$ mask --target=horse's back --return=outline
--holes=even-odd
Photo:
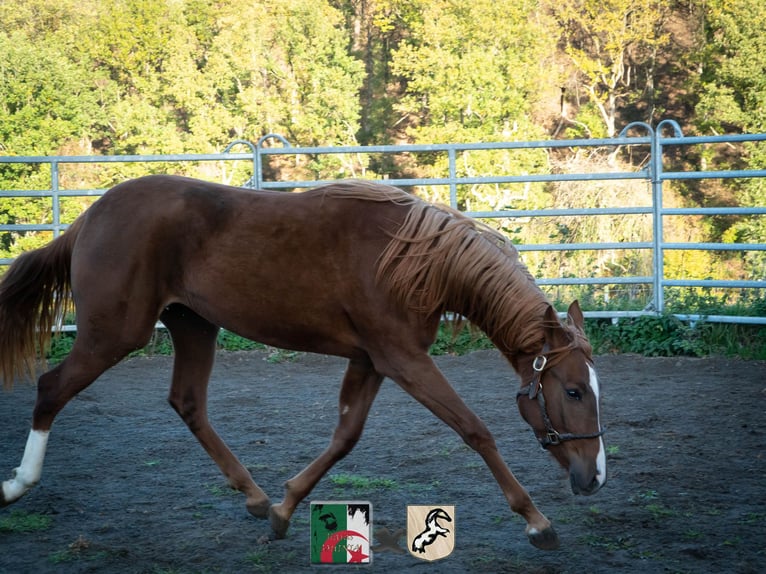
[[[90,208],[79,234],[73,260],[73,289],[79,309],[82,299],[95,299],[111,296],[122,300],[145,301],[149,315],[172,303],[182,303],[214,323],[254,339],[277,344],[291,332],[301,331],[307,341],[292,346],[310,347],[331,336],[330,330],[351,335],[353,317],[366,305],[365,315],[384,310],[385,298],[380,296],[375,278],[377,260],[405,216],[409,207],[393,201],[369,201],[376,189],[367,189],[344,198],[343,185],[330,194],[322,188],[299,193],[253,191],[174,176],[149,176],[117,185]],[[393,189],[380,186],[379,192]]]
[[[84,224],[79,236],[77,248],[92,255],[101,254],[104,261],[116,253],[128,258],[159,255],[169,251],[179,263],[190,264],[211,257],[223,259],[249,257],[254,253],[288,259],[305,258],[338,261],[345,254],[337,249],[348,243],[358,246],[358,239],[384,246],[403,218],[402,207],[391,202],[365,201],[359,196],[343,200],[338,194],[328,195],[325,188],[293,193],[248,190],[177,176],[147,176],[115,186],[86,212]]]

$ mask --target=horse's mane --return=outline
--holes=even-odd
[[[519,259],[518,252],[508,238],[499,232],[448,207],[425,202],[399,189],[375,183],[358,181],[332,185],[328,191],[332,196],[378,201],[390,201],[410,207],[405,219],[379,258],[377,276],[379,283],[385,286],[399,303],[426,316],[451,311],[468,319],[483,330],[495,343],[513,351],[537,352],[542,347],[544,335],[543,317],[550,303],[534,281],[526,266]],[[573,334],[572,341],[577,346],[579,338]]]

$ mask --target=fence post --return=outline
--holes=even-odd
[[[664,213],[663,198],[663,156],[662,131],[664,127],[669,126],[673,129],[674,137],[684,137],[681,129],[676,121],[667,119],[659,122],[652,134],[651,175],[653,194],[654,240],[654,303],[655,311],[661,315],[664,311],[664,226],[663,217]]]
[[[449,166],[448,164],[450,184],[450,206],[454,209],[458,209],[457,200],[457,187],[456,180],[457,176],[456,161],[456,149],[452,145],[448,150],[448,158]]]
[[[60,205],[59,186],[59,163],[55,160],[51,160],[51,194],[53,215],[53,224],[54,228],[53,233],[53,238],[58,237],[61,233]]]

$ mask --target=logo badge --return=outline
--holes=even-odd
[[[371,563],[371,553],[370,549],[372,514],[372,505],[368,502],[310,502],[310,552],[312,564],[339,564],[346,563],[367,564]]]
[[[407,543],[410,554],[420,559],[430,561],[438,560],[449,556],[455,548],[455,505],[426,506],[414,505],[407,505]]]

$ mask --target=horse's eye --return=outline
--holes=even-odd
[[[567,389],[567,394],[571,399],[578,400],[578,401],[582,399],[582,396],[579,390],[575,389]]]

